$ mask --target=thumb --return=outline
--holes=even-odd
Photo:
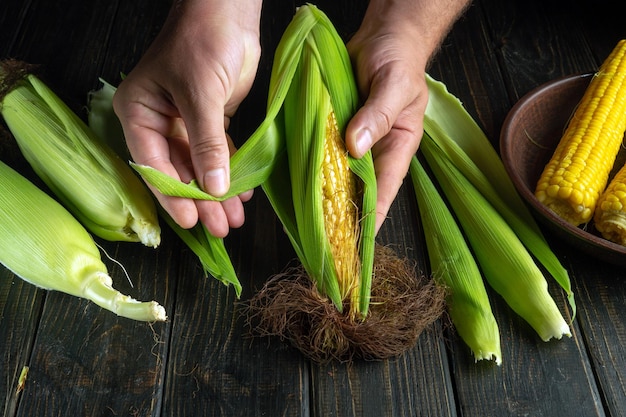
[[[372,80],[369,90],[369,94],[364,104],[355,114],[350,121],[346,129],[346,146],[351,155],[356,158],[361,158],[373,145],[390,132],[400,114],[409,104],[407,95],[403,85],[395,81],[396,77],[386,76],[379,72]]]

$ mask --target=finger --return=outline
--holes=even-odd
[[[127,92],[121,85],[114,97],[114,108],[122,124],[129,152],[136,163],[148,165],[165,173],[177,179],[184,180],[184,176],[190,176],[183,172],[182,178],[178,170],[170,161],[170,145],[165,137],[161,132],[166,132],[171,129],[171,119],[160,112],[173,112],[166,104],[150,101],[141,102],[125,99]],[[198,212],[192,201],[173,197],[164,196],[148,183],[147,185],[163,207],[182,228],[191,228],[198,222]],[[117,96],[120,91],[123,96]]]
[[[412,156],[414,155],[421,139],[421,134],[417,138],[414,132],[396,129],[392,129],[392,131],[374,146],[372,150],[375,172],[377,180],[376,229],[377,234],[387,216],[389,210],[407,174]]]
[[[254,190],[249,190],[247,191],[242,193],[238,196],[240,200],[244,203],[248,201],[252,198],[254,194]]]
[[[225,122],[224,107],[225,99],[223,94],[209,95],[196,92],[183,95],[176,103],[185,122],[189,138],[190,154],[196,177],[201,187],[207,192],[217,197],[222,196],[228,191],[230,184],[230,172],[229,163],[230,156],[229,147],[225,131]]]
[[[241,227],[244,223],[245,217],[243,204],[242,200],[238,197],[232,197],[222,202],[222,206],[227,218],[228,225],[232,228],[237,228]]]
[[[229,228],[227,216],[221,203],[216,201],[201,201],[196,201],[197,211],[199,214],[199,218],[202,223],[207,229],[210,234],[219,238],[223,238],[227,236],[229,231]]]

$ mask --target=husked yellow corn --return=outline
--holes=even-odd
[[[354,302],[359,293],[355,290],[359,285],[360,261],[358,247],[357,220],[358,212],[356,204],[357,198],[356,180],[354,175],[350,170],[345,146],[338,128],[334,112],[331,111],[327,119],[326,133],[324,143],[324,162],[322,168],[322,180],[324,224],[334,261],[341,294],[343,299],[348,295],[352,295],[351,305],[358,305]]]
[[[617,154],[620,148],[626,127],[626,40],[621,40],[593,77],[551,159],[546,166],[537,184],[535,194],[541,202],[565,220],[576,226],[588,222],[592,218],[598,199],[605,188]]]
[[[618,243],[622,245],[626,245],[626,165],[622,167],[611,181],[606,189],[599,199],[594,216],[595,226],[605,239]]]

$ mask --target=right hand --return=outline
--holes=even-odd
[[[223,196],[228,191],[230,183],[229,157],[235,150],[227,132],[230,120],[249,91],[255,78],[260,56],[259,29],[261,1],[211,0],[189,0],[175,3],[160,33],[137,65],[121,83],[114,97],[114,108],[122,124],[130,153],[136,163],[148,165],[184,182],[196,179],[203,190],[217,197]],[[201,201],[164,196],[151,187],[162,206],[182,228],[191,228],[200,220],[215,237],[227,236],[230,227],[240,227],[244,221],[243,203],[251,197],[253,190],[221,202]]]

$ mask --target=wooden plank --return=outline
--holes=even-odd
[[[52,291],[47,297],[30,363],[29,379],[22,396],[18,415],[28,416],[67,415],[91,416],[132,414],[143,415],[158,415],[168,347],[170,323],[144,323],[118,317],[88,301]],[[118,266],[108,263],[115,288],[140,300],[157,300],[165,307],[169,314],[173,313],[171,289],[178,260],[167,239],[162,247],[156,250],[133,244],[115,244],[100,242],[109,255],[124,266],[135,287],[131,289],[125,274]]]
[[[40,74],[55,92],[64,98],[70,107],[78,112],[83,108],[87,94],[99,74],[99,65],[103,58],[105,40],[117,6],[117,2],[78,2],[62,3],[33,0],[29,13],[25,15],[21,29],[16,38],[13,57],[34,64],[41,65]]]
[[[18,391],[18,380],[23,367],[28,365],[32,346],[44,298],[44,293],[37,290],[34,286],[23,281],[5,268],[0,265],[0,341],[0,406],[0,412],[5,416],[13,416],[17,409],[21,395]],[[14,43],[24,16],[30,5],[30,0],[10,6],[0,8],[0,58],[4,59],[12,56]],[[16,153],[14,148],[3,141],[7,140],[1,135],[3,142],[0,147],[1,160],[8,163]]]
[[[31,349],[44,298],[44,292],[18,278],[4,267],[0,267],[0,412],[5,416],[13,416],[17,409],[21,395],[18,391],[18,380],[24,366],[28,366]],[[23,1],[8,7],[0,7],[0,58],[4,59],[13,56],[13,46],[22,21],[30,6],[31,1]],[[0,155],[3,162],[13,157],[14,151],[12,146],[2,142],[0,146]]]
[[[581,331],[586,347],[590,352],[599,386],[601,390],[602,400],[607,409],[607,414],[611,416],[626,416],[626,375],[624,371],[626,367],[626,358],[624,354],[624,347],[626,343],[626,330],[623,314],[626,308],[626,294],[624,290],[623,279],[625,272],[623,267],[608,265],[603,265],[590,260],[582,262],[576,261],[574,277],[579,301],[585,306],[579,310],[579,320],[581,324]],[[581,253],[581,258],[586,259],[585,255]]]
[[[15,4],[13,4],[9,7],[3,7],[0,11],[0,21],[1,25],[0,34],[0,57],[3,59],[7,58],[11,56],[11,50],[13,46],[20,27],[23,21],[24,16],[31,6],[32,0],[26,0]]]
[[[128,74],[136,64],[156,36],[166,18],[171,1],[167,0],[154,1],[144,0],[145,1],[120,2],[116,10],[115,17],[106,40],[102,45],[106,51],[103,64],[97,77],[102,77],[109,82],[117,86],[121,80],[121,74]]]
[[[279,340],[251,339],[247,337],[249,330],[245,323],[246,318],[231,288],[227,288],[211,277],[203,278],[195,259],[184,256],[179,276],[175,317],[172,333],[167,385],[164,394],[164,415],[192,415],[200,409],[204,415],[262,416],[267,415],[298,416],[305,415],[308,402],[308,367],[300,354]],[[268,202],[260,194],[247,207],[249,219],[243,229],[231,232],[227,239],[229,251],[244,289],[241,302],[245,302],[268,277],[280,271],[294,255],[287,241],[278,227]]]
[[[519,3],[496,4],[486,0],[483,7],[491,28],[490,37],[513,101],[519,98],[529,90],[546,82],[563,76],[588,71],[596,67],[581,31],[571,30],[572,25],[579,26],[583,24],[570,11],[583,5],[574,5],[566,11],[559,7],[559,2],[539,2],[531,9]]]
[[[12,274],[3,267],[0,272],[0,409],[4,416],[11,416],[15,414],[21,395],[18,389],[18,381],[23,368],[29,365],[32,346],[44,296],[44,292],[29,284]]]

